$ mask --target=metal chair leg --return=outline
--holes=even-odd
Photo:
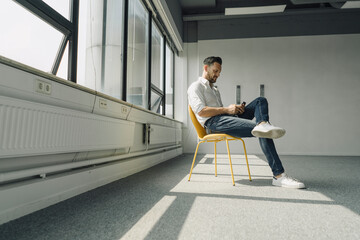
[[[230,165],[232,179],[233,185],[234,187],[235,185],[233,173],[233,170],[232,165],[230,152],[229,147],[228,141],[226,138],[226,142],[228,154]]]
[[[191,176],[194,165],[196,158],[199,146],[201,142],[200,141],[197,145],[193,160],[190,172],[188,181],[190,181]]]
[[[244,140],[241,139],[241,140],[243,144],[245,157],[246,158],[246,162],[249,176],[249,180],[252,181],[250,171],[248,160],[246,149]]]
[[[214,142],[214,148],[215,162],[215,177],[217,177],[217,155],[216,146],[216,142]]]

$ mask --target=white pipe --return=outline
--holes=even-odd
[[[165,147],[147,151],[145,152],[139,152],[126,154],[96,159],[84,160],[84,161],[69,163],[43,167],[29,169],[9,172],[4,173],[0,173],[0,183],[34,176],[39,176],[43,177],[50,173],[82,167],[105,163],[119,160],[138,156],[151,154],[164,151],[170,150],[181,147],[181,145],[175,145],[177,146]]]

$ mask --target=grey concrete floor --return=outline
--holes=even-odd
[[[232,155],[236,186],[232,186],[230,170],[226,154],[218,154],[218,177],[214,176],[214,156],[210,154],[198,156],[191,180],[187,181],[193,154],[185,154],[149,169],[99,188],[0,226],[0,239],[172,239],[335,239],[360,239],[360,189],[358,185],[360,181],[360,157],[281,156],[281,158],[288,174],[305,182],[307,189],[299,190],[275,187],[271,185],[272,174],[263,156],[249,156],[250,165],[253,181],[249,181],[243,155]]]

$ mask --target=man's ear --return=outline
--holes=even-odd
[[[204,65],[204,66],[203,68],[206,73],[208,70],[208,65]]]

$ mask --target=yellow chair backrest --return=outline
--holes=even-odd
[[[203,126],[199,123],[193,111],[192,110],[190,104],[188,107],[191,120],[192,120],[193,125],[194,125],[197,132],[198,137],[201,139],[205,136],[207,135],[206,131]]]

